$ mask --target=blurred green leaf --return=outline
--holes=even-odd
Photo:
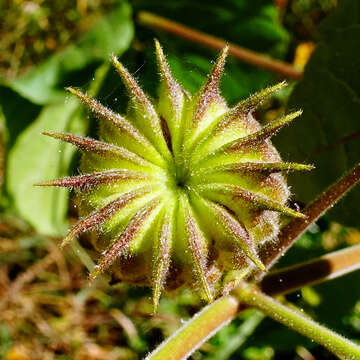
[[[350,316],[353,312],[355,305],[360,298],[360,287],[355,285],[360,283],[360,271],[355,272],[334,280],[326,282],[315,287],[316,292],[323,300],[320,305],[316,307],[316,318],[320,323],[324,323],[334,330],[339,332],[345,336],[354,337],[352,333],[352,329],[347,325],[346,318]],[[356,335],[357,339],[359,339],[360,331]]]
[[[302,117],[280,133],[274,140],[284,157],[293,161],[315,163],[316,169],[307,174],[298,174],[290,177],[290,183],[299,201],[307,203],[313,199],[327,187],[360,160],[360,128],[358,116],[360,112],[360,9],[360,4],[355,0],[347,0],[340,3],[339,7],[323,23],[324,36],[306,67],[303,80],[298,83],[289,101],[288,111],[301,107],[304,111]],[[352,226],[359,226],[360,209],[358,205],[360,201],[360,189],[356,188],[338,205],[328,214],[334,219],[344,224]],[[355,24],[354,12],[357,16]]]
[[[41,110],[41,106],[32,103],[28,100],[21,96],[10,88],[4,86],[0,86],[0,102],[4,116],[5,130],[7,134],[6,141],[6,145],[7,149],[10,149],[16,140],[19,135],[26,127],[30,125],[33,120],[37,118]]]
[[[67,189],[35,187],[35,183],[57,178],[68,175],[70,163],[75,152],[75,148],[68,144],[40,135],[44,131],[66,132],[78,134],[85,134],[89,125],[85,110],[76,98],[70,96],[65,103],[47,105],[43,108],[36,120],[22,132],[9,152],[7,164],[7,191],[12,200],[13,206],[20,214],[26,220],[40,233],[50,235],[63,235],[67,227],[67,214],[69,194]],[[106,62],[97,69],[88,91],[89,95],[96,96],[107,74],[110,64]]]
[[[86,127],[82,118],[82,112],[76,99],[71,99],[65,104],[55,104],[44,107],[39,116],[18,138],[8,157],[7,174],[7,189],[14,202],[14,206],[21,216],[40,232],[49,235],[58,235],[63,234],[67,226],[66,217],[68,198],[68,191],[64,189],[35,187],[34,184],[48,179],[52,179],[66,175],[74,149],[68,145],[41,135],[41,131],[49,131],[83,133]]]
[[[93,28],[89,31],[75,44],[70,45],[60,52],[56,54],[27,74],[11,82],[10,87],[26,98],[37,104],[45,104],[63,101],[65,96],[64,86],[73,85],[77,75],[73,74],[83,69],[90,64],[102,62],[108,58],[110,53],[121,54],[128,48],[133,36],[133,25],[131,15],[131,8],[127,1],[121,0],[119,7],[106,16],[97,21]],[[68,83],[64,83],[65,78],[68,78]]]

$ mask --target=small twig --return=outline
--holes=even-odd
[[[230,358],[251,336],[259,325],[266,317],[263,313],[257,311],[248,317],[239,325],[237,329],[237,333],[232,335],[231,338],[226,338],[226,342],[222,346],[216,347],[215,351],[211,353],[210,357],[205,357],[210,360],[216,360],[220,359],[225,360]]]
[[[345,249],[330,253],[316,259],[279,270],[269,274],[263,279],[260,285],[261,289],[269,295],[282,294],[288,293],[307,285],[313,285],[317,283],[336,278],[356,270],[360,269],[360,244]]]
[[[303,73],[291,65],[287,63],[241,47],[232,43],[229,43],[222,39],[196,30],[170,20],[148,12],[141,11],[138,15],[138,20],[140,24],[159,29],[199,44],[215,49],[219,50],[223,48],[228,44],[229,46],[229,54],[240,60],[260,68],[266,69],[279,74],[287,78],[300,79]]]
[[[156,350],[146,358],[147,360],[162,359],[160,355],[164,356],[168,352],[173,354],[172,360],[184,359],[197,349],[210,337],[233,319],[237,315],[247,308],[241,306],[238,298],[231,296],[224,296],[215,302],[202,309],[196,316],[185,324],[167,340],[162,343]],[[355,270],[359,269],[360,245],[356,245],[346,249],[334,252],[309,262],[305,262],[297,265],[292,268],[285,269],[278,273],[271,274],[264,278],[260,285],[267,293],[273,296],[290,292],[303,286],[321,282],[338,277]],[[327,271],[316,273],[313,266],[323,266],[324,260],[327,262]],[[220,310],[222,315],[212,318],[212,314]],[[210,318],[213,320],[202,328],[199,324],[203,324]],[[309,283],[305,282],[300,278],[304,275]],[[230,306],[228,311],[225,307]],[[301,273],[298,280],[297,275]]]
[[[341,359],[360,359],[360,346],[331,330],[317,323],[304,314],[288,307],[261,292],[256,286],[245,284],[237,289],[233,293],[238,299],[240,303],[257,309],[273,319],[283,324],[289,328],[313,340],[322,345]]]
[[[278,260],[294,243],[307,229],[307,228],[321,216],[338,201],[360,181],[360,163],[329,187],[318,197],[305,208],[303,213],[307,218],[297,218],[293,220],[280,230],[281,231],[276,242],[267,242],[260,250],[260,257],[264,265],[269,269],[275,264]],[[258,280],[265,276],[264,272],[261,274],[257,273],[255,276]]]
[[[152,353],[147,356],[145,360],[161,360],[165,359],[170,360],[175,360],[186,359],[209,338],[221,328],[231,321],[238,311],[239,301],[235,298],[231,296],[222,297],[222,298],[207,306],[190,320],[170,337],[166,340]]]

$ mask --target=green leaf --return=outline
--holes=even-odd
[[[40,135],[45,130],[80,133],[84,132],[86,128],[85,122],[82,117],[82,112],[76,99],[71,99],[65,104],[55,104],[44,107],[39,116],[19,137],[9,153],[7,167],[7,190],[13,201],[16,209],[22,217],[30,223],[39,232],[54,236],[63,234],[67,226],[66,221],[66,216],[68,200],[68,190],[55,188],[38,188],[33,185],[44,180],[52,179],[66,175],[74,149],[69,145]]]
[[[89,121],[84,108],[76,98],[70,97],[65,103],[53,104],[43,107],[37,118],[17,137],[15,142],[9,150],[6,172],[6,190],[12,207],[39,232],[50,235],[62,235],[67,227],[68,193],[67,189],[35,187],[34,184],[46,180],[50,180],[68,175],[70,164],[76,149],[70,145],[41,135],[45,131],[67,132],[82,135],[87,131]],[[109,63],[105,63],[96,70],[88,91],[89,95],[96,96],[108,72]]]
[[[274,140],[283,155],[292,161],[311,163],[315,165],[316,169],[307,174],[297,174],[289,179],[298,201],[307,203],[313,199],[327,187],[358,162],[360,154],[360,129],[358,115],[360,111],[360,16],[357,17],[357,24],[354,24],[352,11],[356,1],[343,1],[325,25],[326,35],[311,58],[306,68],[303,80],[298,83],[293,92],[289,101],[288,109],[302,108],[304,112],[302,117],[291,126],[283,130]],[[353,226],[359,226],[358,220],[360,215],[360,210],[358,205],[360,201],[360,189],[356,188],[338,205],[328,214],[334,219],[345,224]],[[332,36],[327,36],[330,32],[328,24],[336,25],[333,19],[338,19],[339,27],[336,31],[331,31]],[[337,16],[337,12],[348,18],[350,25],[342,28],[346,23],[345,19]],[[348,11],[344,11],[342,5],[346,7]]]
[[[38,104],[45,104],[63,101],[65,96],[64,86],[74,85],[77,77],[75,73],[83,69],[90,64],[102,62],[108,59],[110,53],[114,52],[119,55],[128,48],[133,36],[133,25],[131,15],[131,8],[126,0],[120,1],[119,7],[106,16],[98,20],[94,27],[90,30],[75,44],[71,44],[62,51],[56,54],[27,74],[11,82],[9,86],[24,97]]]

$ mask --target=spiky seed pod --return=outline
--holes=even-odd
[[[94,245],[102,255],[91,278],[110,268],[115,277],[131,283],[152,285],[155,310],[163,289],[173,289],[185,284],[198,290],[207,301],[211,301],[221,286],[215,286],[229,271],[246,269],[252,264],[265,270],[257,252],[259,244],[277,237],[281,215],[300,217],[304,216],[286,206],[289,195],[283,173],[294,170],[309,170],[312,166],[283,162],[269,139],[280,129],[302,113],[297,111],[261,127],[251,114],[268,96],[287,84],[282,83],[266,89],[229,108],[219,92],[219,84],[229,47],[222,50],[206,82],[194,97],[190,96],[173,77],[159,43],[155,41],[157,57],[161,80],[158,102],[153,104],[124,66],[112,55],[112,62],[129,92],[130,106],[126,118],[113,112],[89,96],[73,88],[68,89],[93,111],[100,121],[100,141],[70,134],[44,133],[77,146],[82,152],[81,167],[82,175],[46,182],[39,185],[68,187],[75,190],[82,219],[74,226],[63,241],[63,247],[82,232],[91,231]]]

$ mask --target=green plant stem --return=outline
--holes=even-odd
[[[239,302],[235,297],[226,296],[207,306],[203,309],[193,318],[186,323],[175,333],[170,338],[166,340],[152,353],[147,358],[147,360],[160,359],[184,359],[198,348],[210,337],[233,319],[237,314],[246,308],[239,306]],[[360,258],[360,245],[356,245],[346,249],[334,252],[314,260],[296,265],[295,267],[281,270],[281,278],[278,273],[268,275],[273,278],[268,282],[266,276],[261,283],[260,286],[264,283],[267,291],[273,295],[287,293],[301,287],[308,285],[305,281],[297,282],[300,274],[308,274],[307,279],[309,284],[318,283],[326,280],[335,278],[355,270],[359,268]],[[326,273],[319,274],[313,269],[308,271],[307,266],[311,267],[315,264],[323,263],[324,259],[331,264],[327,268]],[[277,281],[282,278],[284,281]],[[270,283],[275,285],[270,287]],[[214,312],[217,315],[213,317]]]
[[[94,270],[95,265],[93,261],[89,255],[79,243],[77,239],[73,239],[72,244],[71,242],[71,247],[75,255],[79,258],[81,262],[87,269],[90,273]]]
[[[233,292],[233,295],[236,295],[241,303],[259,310],[273,319],[277,321],[324,346],[335,355],[342,359],[360,359],[360,346],[357,345],[338,334],[319,324],[295,310],[289,308],[258,290],[254,285],[245,285]]]
[[[164,342],[152,353],[147,356],[145,360],[174,360],[185,359],[208,339],[231,320],[236,314],[238,310],[239,303],[237,299],[231,296],[222,297],[222,298],[207,306],[191,319],[168,339]]]
[[[269,57],[241,47],[232,43],[227,42],[224,40],[193,29],[168,19],[142,10],[138,15],[138,22],[143,25],[159,29],[199,44],[215,49],[220,50],[228,44],[229,46],[229,53],[236,58],[257,67],[266,69],[284,76],[284,77],[298,79],[302,77],[302,72],[295,68],[289,64],[279,60],[273,59]]]
[[[230,358],[233,353],[243,345],[246,341],[253,333],[266,316],[262,312],[256,311],[240,325],[237,329],[237,334],[235,334],[230,338],[226,339],[226,343],[214,352],[208,360],[216,360],[220,359],[225,360]]]

